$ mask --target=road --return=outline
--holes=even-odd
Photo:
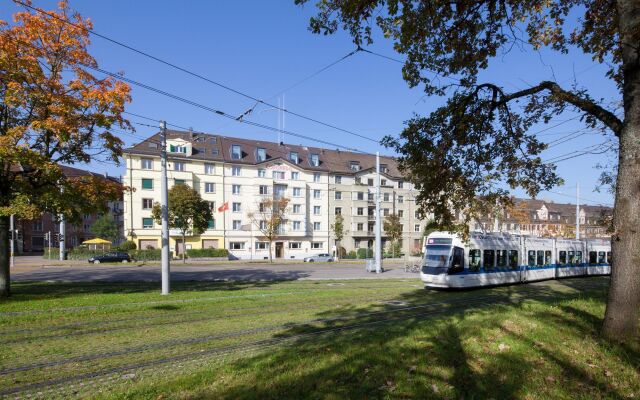
[[[402,263],[388,263],[384,265],[385,272],[380,274],[366,272],[363,263],[344,262],[328,263],[247,263],[236,261],[226,263],[194,264],[182,265],[181,261],[174,261],[171,266],[171,278],[175,281],[199,281],[216,280],[239,281],[308,280],[343,279],[361,279],[418,278],[418,274],[406,273]],[[142,281],[151,282],[160,281],[161,276],[159,265],[108,264],[92,265],[77,261],[64,263],[43,261],[41,257],[17,257],[15,266],[11,272],[13,281],[57,281],[76,282],[99,281]]]

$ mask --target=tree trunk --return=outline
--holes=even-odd
[[[613,256],[611,282],[602,332],[605,337],[622,342],[631,342],[638,339],[638,323],[640,304],[640,61],[635,47],[638,43],[634,40],[640,27],[640,10],[637,6],[637,1],[627,0],[619,0],[617,4],[619,17],[619,30],[622,44],[622,52],[624,119],[624,125],[619,138],[619,158],[614,215],[614,233],[612,237],[612,248]]]
[[[270,239],[269,244],[269,259],[270,263],[273,263],[272,254],[272,245],[273,243]]]
[[[182,243],[183,248],[182,249],[182,259],[184,265],[186,262],[186,235],[184,231],[183,230],[182,238],[183,242]]]
[[[10,236],[9,232],[10,226],[10,216],[0,216],[0,297],[6,297],[10,296],[10,250],[9,242]]]

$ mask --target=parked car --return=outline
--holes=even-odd
[[[323,253],[315,255],[304,258],[304,262],[332,262],[335,260],[334,259],[330,254],[326,253]]]
[[[122,262],[126,263],[131,261],[131,258],[129,254],[125,252],[110,252],[102,255],[97,255],[90,258],[87,260],[91,263],[98,264],[102,262]]]

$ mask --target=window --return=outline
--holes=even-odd
[[[152,209],[153,207],[153,199],[149,198],[143,198],[142,201],[142,209]]]
[[[519,260],[518,259],[518,251],[516,250],[509,250],[509,267],[512,269],[518,269]]]
[[[298,164],[299,161],[298,154],[297,152],[290,152],[289,157],[289,159],[292,163],[297,164]]]
[[[186,146],[178,145],[170,145],[169,147],[169,151],[173,153],[182,153],[186,154],[187,153],[187,149]]]
[[[256,158],[257,162],[262,162],[266,160],[266,149],[262,148],[258,148],[256,151]]]
[[[404,200],[404,197],[402,196],[398,196],[398,202],[399,204],[403,204]]]
[[[259,223],[259,229],[264,231],[265,230],[267,229],[267,221],[265,220],[260,220]]]
[[[360,167],[359,162],[355,161],[350,161],[350,169],[353,171],[359,171],[360,169]]]
[[[389,193],[384,193],[383,196],[383,201],[387,202],[390,201],[390,197]]]
[[[321,207],[319,206],[314,206],[313,211],[315,216],[316,215],[320,215],[321,211]]]
[[[381,186],[386,186],[387,182],[386,179],[382,179],[381,182]]]
[[[296,197],[300,197],[301,195],[301,188],[293,188],[292,191],[292,196]]]
[[[356,195],[356,199],[359,200],[364,200],[364,192],[357,192]]]
[[[154,224],[153,222],[153,218],[149,218],[145,217],[146,218],[142,218],[142,221],[143,229],[149,229],[153,228]]]
[[[243,242],[230,242],[229,245],[230,249],[233,250],[243,250],[245,246],[245,243]]]
[[[607,252],[607,254],[606,263],[610,265],[612,264],[612,252],[611,251]]]
[[[583,262],[582,259],[582,251],[577,251],[576,254],[576,264],[581,264]]]
[[[301,212],[301,205],[299,204],[294,204],[293,207],[293,213],[296,214],[300,214]]]
[[[454,247],[451,265],[451,269],[450,269],[449,273],[455,273],[462,272],[464,269],[464,249],[459,247]]]
[[[259,241],[255,242],[255,249],[258,250],[267,250],[268,248],[268,242],[262,242]]]
[[[232,205],[232,211],[235,212],[241,212],[241,203],[237,202],[233,202]]]
[[[589,264],[596,264],[597,262],[597,252],[593,251],[590,251],[589,254]]]
[[[398,183],[398,187],[399,189],[403,188],[403,181],[399,181]]]
[[[258,169],[258,177],[265,178],[266,176],[266,170],[264,169]]]
[[[174,185],[185,185],[186,183],[184,179],[174,179]]]
[[[144,178],[142,180],[142,189],[145,190],[153,190],[153,181],[152,179]]]
[[[485,270],[490,270],[494,268],[495,262],[495,251],[493,250],[484,250],[483,254],[484,258],[483,262],[483,266]]]
[[[241,230],[242,225],[242,221],[240,220],[233,220],[232,223],[232,229],[235,230]]]
[[[552,263],[552,259],[551,261],[552,255],[552,251],[548,250],[546,251],[545,252],[545,265],[551,265]]]
[[[231,152],[231,158],[234,159],[241,159],[242,157],[242,153],[241,146],[239,145],[232,145]]]
[[[241,185],[235,184],[233,184],[232,187],[232,194],[236,195],[240,195],[241,193]]]
[[[291,174],[291,179],[294,180],[298,180],[300,179],[299,172],[292,171]]]
[[[214,201],[208,201],[208,206],[211,211],[215,211],[216,207],[216,202]]]
[[[340,207],[335,207],[334,212],[335,215],[341,215],[342,213],[342,208]]]
[[[568,263],[572,265],[576,264],[575,263],[575,251],[568,251]]]
[[[301,230],[301,222],[299,221],[293,221],[292,224],[292,228],[294,231],[298,231]]]
[[[341,184],[342,182],[342,176],[338,175],[337,174],[334,178],[336,184]]]
[[[215,183],[212,183],[209,182],[205,183],[205,193],[215,193]]]
[[[183,162],[174,162],[174,170],[177,171],[185,171],[185,163]]]
[[[215,219],[210,219],[212,220],[208,220],[208,228],[206,229],[215,229]]]
[[[383,210],[383,216],[389,216],[390,212],[391,211],[387,208],[386,208],[384,209]]]
[[[497,261],[497,265],[498,267],[503,268],[507,266],[507,251],[505,250],[497,250],[496,255]]]
[[[317,154],[313,154],[313,152],[310,156],[310,165],[313,166],[318,167],[319,165],[319,155]]]
[[[232,176],[241,176],[241,167],[237,166],[232,166]]]
[[[342,198],[342,192],[338,191],[336,191],[334,196],[335,200],[341,200]]]
[[[282,171],[272,171],[272,177],[273,179],[277,179],[284,180],[285,178],[285,173]]]
[[[312,242],[311,244],[311,248],[314,249],[322,249],[323,247],[324,242]]]
[[[205,163],[204,166],[204,173],[208,175],[211,175],[215,173],[215,165],[210,163]]]
[[[544,251],[542,250],[538,250],[537,252],[536,265],[539,266],[544,266]]]
[[[314,222],[313,225],[313,230],[316,231],[317,231],[321,230],[321,223],[319,222]]]
[[[364,215],[364,209],[363,207],[359,207],[356,209],[356,213],[359,217],[360,216]]]
[[[320,199],[321,197],[321,191],[316,189],[316,190],[313,191],[313,198],[316,199]]]
[[[319,182],[321,181],[321,177],[320,173],[314,173],[313,176],[313,182]]]
[[[567,262],[567,252],[565,251],[562,251],[558,252],[558,264],[563,265],[565,265]]]
[[[415,224],[414,227],[414,232],[420,232],[420,226],[419,224]]]
[[[358,223],[357,226],[357,231],[362,231],[364,230],[364,226],[363,223]]]
[[[529,250],[528,253],[528,266],[533,267],[535,266],[536,262],[536,254],[535,250]]]
[[[367,185],[369,186],[373,186],[374,184],[374,180],[371,178],[370,177],[367,181]]]
[[[380,172],[385,173],[389,172],[388,171],[388,168],[386,164],[380,164]]]
[[[600,252],[598,252],[598,264],[605,264],[606,262],[606,253],[602,251]]]
[[[142,158],[141,161],[141,169],[149,170],[153,169],[153,160],[148,158]]]
[[[269,187],[266,185],[260,185],[259,188],[259,194],[262,195],[268,195],[269,193]]]
[[[42,232],[43,228],[43,225],[42,220],[35,220],[37,221],[33,221],[32,227],[33,231]]]
[[[289,242],[289,249],[302,249],[301,242]]]
[[[473,250],[469,250],[469,267],[471,271],[477,271],[480,269],[481,259],[481,251],[478,249],[471,249]]]
[[[399,210],[397,211],[398,217],[403,218],[404,212],[403,210]]]

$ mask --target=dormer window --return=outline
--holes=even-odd
[[[186,154],[187,152],[187,148],[186,146],[178,145],[170,145],[169,151],[172,153],[181,153]]]
[[[318,167],[319,165],[319,155],[317,154],[311,154],[310,159],[310,165],[313,166]]]
[[[237,160],[242,158],[242,153],[241,146],[239,145],[232,145],[231,152],[231,158]]]
[[[289,158],[292,163],[297,164],[298,164],[299,161],[298,154],[297,152],[290,152]]]
[[[350,161],[350,169],[353,171],[360,171],[360,165],[358,161]]]
[[[262,148],[257,148],[256,153],[256,158],[257,162],[262,162],[266,160],[266,149]]]
[[[380,164],[380,172],[384,173],[388,173],[388,168],[386,164]]]

